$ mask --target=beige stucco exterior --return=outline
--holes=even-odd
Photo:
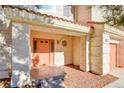
[[[91,13],[91,9],[92,9],[90,5],[88,6],[87,6],[83,5],[85,6],[79,5],[75,6],[74,5],[75,11],[75,15],[76,13],[75,17],[75,21],[83,25],[87,25],[87,21],[91,20],[91,16],[92,18]]]
[[[124,39],[123,36],[124,36],[124,34],[123,31],[117,29],[112,27],[112,26],[111,29],[109,29],[107,30],[107,29],[105,29],[106,32],[109,33],[109,37],[110,37],[110,43],[114,43],[114,44],[117,44],[117,65],[118,67],[123,67],[123,63],[124,63],[124,61],[122,60],[122,57],[124,57],[124,54],[123,54],[123,48],[124,48],[123,43],[124,42]],[[116,33],[115,35],[114,33]],[[107,27],[106,27],[107,28]],[[110,28],[110,27],[109,28]]]
[[[75,6],[75,10],[77,10],[77,14],[74,21],[76,21],[81,24],[81,25],[51,17],[40,15],[31,13],[24,10],[20,10],[17,8],[5,7],[4,10],[1,6],[2,11],[0,11],[0,13],[3,12],[8,19],[5,20],[5,22],[8,22],[6,26],[1,25],[0,32],[0,41],[4,42],[3,38],[6,38],[7,45],[5,46],[8,50],[7,51],[8,54],[10,54],[9,56],[4,54],[4,57],[1,53],[6,53],[2,51],[4,50],[0,50],[0,57],[1,55],[0,62],[0,67],[7,68],[7,65],[2,63],[3,61],[7,63],[11,63],[13,67],[12,70],[12,85],[14,88],[14,85],[22,79],[20,76],[25,73],[27,77],[29,76],[30,78],[30,71],[32,62],[33,44],[33,38],[37,38],[44,39],[54,40],[54,64],[52,65],[59,66],[71,64],[79,66],[81,71],[90,71],[93,73],[100,75],[104,75],[110,72],[110,43],[114,43],[118,45],[117,60],[117,67],[124,67],[124,60],[123,62],[124,54],[124,32],[114,27],[109,26],[105,24],[102,22],[92,22],[97,20],[95,15],[93,15],[95,10],[95,7],[92,11],[92,7],[86,6]],[[7,71],[4,73],[0,71],[0,78],[7,77],[8,77]],[[62,41],[64,40],[68,41],[67,42],[67,46],[65,47],[62,46]],[[18,80],[14,82],[15,78],[18,78]],[[8,28],[8,24],[9,22],[9,27]],[[60,8],[62,9],[62,5]],[[91,22],[87,21],[91,20]],[[86,26],[83,25],[88,25]]]
[[[122,57],[124,56],[123,53],[123,33],[122,31],[110,26],[108,27],[106,24],[100,23],[99,23],[92,22],[88,24],[94,27],[92,34],[91,32],[90,50],[91,48],[90,54],[91,52],[90,59],[90,68],[91,72],[102,75],[106,74],[110,72],[110,45],[111,43],[116,44],[117,44],[117,55],[116,53],[117,59],[117,66],[115,67],[124,67],[122,66],[124,62],[123,60],[122,62]]]

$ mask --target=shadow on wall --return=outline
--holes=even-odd
[[[11,39],[11,32],[9,31],[0,31],[0,71],[1,75],[0,73],[0,78],[5,78],[9,77],[8,70],[12,69],[11,68],[11,42],[12,44]]]
[[[26,62],[26,64],[30,62],[28,62],[29,60],[28,61],[29,58],[29,52],[28,48],[29,50],[28,41],[28,33],[24,33],[28,30],[26,27],[22,27],[22,25],[18,25],[22,28],[20,29],[18,26],[14,25],[13,24],[14,32],[13,30],[12,41],[12,48],[13,62],[16,63],[16,62],[21,64],[25,64]],[[25,29],[25,32],[21,30]]]
[[[10,21],[5,14],[3,9],[0,5],[0,78],[6,78],[10,75],[8,75],[8,70],[11,71],[9,70],[11,67],[11,42],[12,44],[11,39],[11,31],[9,31],[10,25]]]
[[[3,9],[0,5],[0,29],[8,29],[8,28],[10,25],[10,21],[5,14]]]
[[[24,75],[25,73],[25,76],[30,77],[30,61],[31,63],[30,56],[28,42],[28,37],[29,39],[28,34],[29,36],[28,31],[28,27],[25,25],[23,25],[15,23],[15,25],[13,22],[12,29],[12,71],[13,69],[12,76],[12,87],[16,87],[19,85],[17,85],[20,79],[21,81],[20,77],[19,79],[20,75]]]

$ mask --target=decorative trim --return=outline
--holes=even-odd
[[[110,40],[110,43],[119,44],[119,41],[115,40]]]
[[[124,37],[124,31],[121,30],[114,27],[110,26],[106,24],[104,26],[104,31],[117,35],[122,36],[120,37]]]
[[[87,24],[91,23],[92,24],[105,24],[105,22],[93,21],[87,21]]]

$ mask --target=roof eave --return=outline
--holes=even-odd
[[[114,27],[110,26],[106,24],[104,26],[104,31],[114,34],[119,36],[124,37],[124,31],[121,30]]]
[[[20,9],[15,7],[13,8],[12,6],[12,8],[8,6],[3,8],[8,18],[10,18],[10,20],[17,22],[34,23],[32,24],[43,25],[50,26],[59,28],[69,30],[81,32],[85,33],[89,33],[90,29],[90,27],[83,26],[78,24],[73,23],[75,22],[71,22],[64,20],[65,21],[61,20],[60,19],[62,18],[57,19],[59,18],[54,18],[50,16],[41,14],[39,14],[27,11],[24,9],[25,10],[20,10]]]

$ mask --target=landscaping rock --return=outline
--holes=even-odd
[[[66,74],[63,70],[58,67],[52,66],[41,66],[43,67],[38,68],[40,69],[36,68],[33,70],[32,68],[31,74],[32,78],[36,80],[35,82],[36,86],[40,88],[40,87],[45,88],[64,88],[65,87],[63,83],[64,83],[64,79]]]

